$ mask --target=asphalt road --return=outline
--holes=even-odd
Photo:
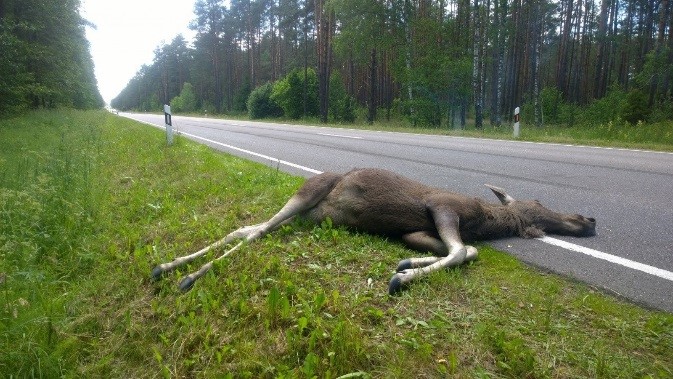
[[[309,177],[320,171],[344,172],[355,167],[378,167],[388,169],[430,185],[498,202],[484,183],[503,187],[515,198],[538,199],[549,208],[560,211],[597,218],[597,236],[589,238],[557,237],[534,240],[514,238],[490,242],[494,247],[508,252],[525,262],[543,269],[574,278],[647,307],[673,312],[673,206],[673,154],[643,151],[412,134],[369,131],[173,116],[173,126],[183,135],[223,151],[275,167],[293,174]],[[163,128],[163,116],[143,114],[121,114]]]

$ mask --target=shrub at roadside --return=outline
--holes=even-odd
[[[285,116],[293,119],[297,119],[308,116],[313,117],[318,116],[319,112],[318,91],[318,81],[316,72],[310,68],[305,71],[300,69],[294,70],[282,79],[276,82],[273,87],[271,97],[283,110]]]
[[[173,98],[170,103],[172,112],[182,112],[187,113],[195,111],[197,106],[197,101],[196,96],[194,92],[193,86],[189,83],[184,83],[182,90],[180,93],[180,95]]]
[[[333,72],[330,78],[329,99],[329,112],[331,117],[336,121],[341,121],[350,123],[354,122],[356,117],[355,113],[356,105],[356,100],[346,92],[342,77],[338,72]]]
[[[253,90],[248,98],[247,105],[249,117],[255,119],[284,116],[293,119],[298,119],[304,117],[316,117],[319,113],[318,88],[317,75],[313,69],[308,69],[305,74],[303,70],[298,69],[291,72],[283,78],[273,83],[267,83]],[[354,122],[356,117],[355,112],[357,105],[355,99],[347,94],[341,76],[337,73],[333,73],[330,78],[329,103],[329,113],[332,120],[339,122]],[[305,87],[305,77],[307,85]]]
[[[648,100],[646,95],[641,91],[636,89],[629,92],[627,96],[623,107],[621,113],[623,119],[632,124],[636,124],[639,122],[646,121],[648,117],[650,110],[648,106]]]
[[[247,102],[247,106],[249,117],[252,119],[259,119],[269,117],[282,117],[283,111],[271,96],[273,88],[273,83],[267,83],[258,87],[250,93]]]

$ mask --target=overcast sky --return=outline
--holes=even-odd
[[[143,64],[150,64],[154,58],[153,50],[163,42],[168,43],[180,33],[191,43],[194,33],[188,29],[189,22],[194,18],[193,12],[194,0],[82,0],[81,14],[86,19],[96,25],[97,29],[87,28],[87,37],[91,45],[91,52],[95,66],[95,72],[100,92],[107,103],[118,95]]]

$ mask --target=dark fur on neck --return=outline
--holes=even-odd
[[[483,217],[473,221],[467,220],[461,220],[460,235],[465,241],[487,240],[517,236],[524,238],[536,238],[545,235],[544,231],[538,228],[533,225],[515,210],[503,205],[483,203],[482,205]]]

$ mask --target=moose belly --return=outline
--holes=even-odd
[[[365,196],[371,194],[363,193],[359,191],[355,192],[348,189],[344,191],[334,191],[309,212],[309,217],[317,222],[330,218],[334,225],[344,226],[371,233],[393,236],[399,236],[411,232],[423,230],[434,231],[435,227],[424,204],[416,198],[404,196],[385,196],[385,198],[378,196]]]

